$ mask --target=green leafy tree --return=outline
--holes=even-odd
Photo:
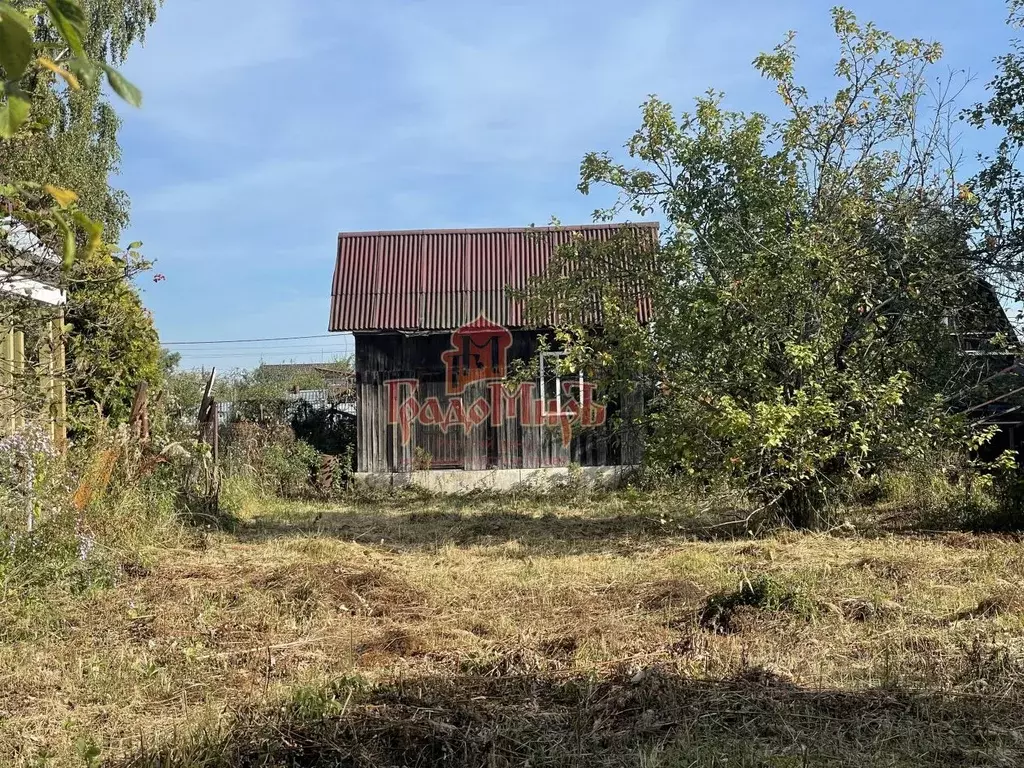
[[[138,107],[142,94],[115,69],[155,17],[157,4],[152,0],[47,0],[43,8],[18,0],[0,3],[0,65],[3,69],[3,100],[0,104],[0,192],[16,220],[28,226],[46,242],[59,243],[65,257],[62,281],[70,296],[67,311],[68,387],[73,424],[81,427],[99,404],[105,415],[118,419],[128,414],[135,386],[142,381],[154,381],[159,348],[151,318],[145,310],[131,279],[150,266],[131,247],[126,255],[116,255],[115,243],[128,217],[127,197],[110,186],[110,175],[117,170],[120,153],[116,137],[120,122],[100,87],[104,80],[119,97]]]
[[[327,384],[328,370],[342,373],[352,371],[350,358],[341,358],[333,362],[316,365],[292,364],[278,365],[260,365],[250,370],[238,372],[232,379],[231,384],[237,400],[263,401],[279,400],[298,390],[310,390],[323,389]]]
[[[149,267],[136,250],[123,252],[104,246],[85,257],[77,259],[68,276],[77,289],[70,292],[66,318],[71,330],[67,339],[69,417],[72,429],[88,431],[98,413],[116,422],[127,421],[138,384],[146,382],[155,392],[164,380],[164,366],[158,336],[151,319],[131,281],[132,276]]]
[[[582,162],[580,191],[606,185],[619,193],[614,207],[596,212],[596,219],[657,213],[666,224],[656,249],[629,233],[606,245],[580,243],[562,250],[545,279],[532,288],[531,306],[539,323],[553,305],[564,319],[557,336],[570,354],[565,364],[588,369],[611,395],[643,384],[650,389],[648,461],[680,470],[702,483],[742,483],[767,507],[780,511],[797,525],[820,525],[831,502],[851,478],[923,451],[939,437],[957,433],[940,404],[941,393],[956,388],[965,373],[954,330],[977,324],[983,287],[968,245],[974,203],[954,182],[948,138],[954,83],[928,104],[929,72],[942,53],[937,43],[901,40],[839,8],[832,14],[841,52],[835,70],[841,87],[826,100],[816,101],[797,80],[794,35],[753,63],[782,99],[782,118],[728,111],[715,91],[696,100],[695,110],[677,117],[669,105],[653,96],[643,107],[643,124],[626,145],[627,163],[604,153],[589,153]],[[648,297],[655,311],[651,324],[637,323],[637,293]],[[601,296],[602,328],[596,333],[585,321],[594,296]]]
[[[110,177],[117,172],[121,154],[116,137],[121,121],[103,93],[101,74],[105,75],[113,89],[131,105],[141,104],[141,93],[112,68],[122,64],[131,45],[143,39],[146,29],[155,19],[157,7],[155,0],[85,0],[80,4],[55,2],[48,5],[71,14],[60,24],[44,15],[33,15],[35,43],[40,53],[20,77],[12,104],[20,105],[19,98],[31,100],[31,120],[24,104],[15,107],[19,114],[25,113],[25,124],[15,127],[21,130],[4,134],[8,140],[0,144],[0,168],[9,178],[33,181],[76,191],[80,209],[103,227],[106,241],[116,243],[128,219],[128,200],[122,191],[111,188]],[[13,6],[29,10],[42,4],[30,0],[16,0]],[[71,43],[62,37],[62,30],[70,30]],[[76,87],[53,87],[64,82]]]
[[[329,386],[332,373],[352,373],[352,360],[348,356],[324,364],[287,366],[260,365],[251,369],[220,372],[216,376],[212,393],[215,401],[236,403],[236,415],[243,418],[259,418],[261,404],[265,418],[280,417],[296,391],[305,389],[318,390]],[[166,396],[166,404],[173,420],[191,425],[195,420],[209,373],[180,368],[180,354],[164,351],[161,356],[161,367],[164,372],[163,390]]]

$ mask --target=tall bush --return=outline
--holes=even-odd
[[[562,250],[547,275],[533,287],[531,305],[538,322],[554,305],[563,321],[557,333],[573,364],[591,372],[608,392],[629,391],[640,383],[654,395],[647,413],[647,461],[677,469],[704,484],[735,482],[798,525],[822,525],[829,505],[852,478],[918,454],[936,441],[959,439],[964,433],[946,413],[941,398],[963,375],[954,331],[978,327],[985,269],[968,245],[976,203],[969,191],[956,185],[946,142],[953,107],[943,90],[934,101],[929,80],[942,48],[922,40],[902,40],[837,8],[832,16],[839,45],[836,94],[817,101],[796,79],[797,57],[793,35],[753,63],[781,99],[781,118],[727,110],[715,91],[697,99],[693,111],[677,116],[669,105],[653,96],[644,106],[642,125],[626,144],[627,161],[592,152],[582,162],[580,191],[606,186],[618,194],[617,203],[595,217],[657,214],[665,223],[656,249],[631,232],[606,245],[577,243]],[[597,334],[585,321],[594,296],[601,296],[604,323]],[[652,323],[637,322],[638,290],[655,309]]]

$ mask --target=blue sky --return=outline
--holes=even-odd
[[[583,223],[605,199],[575,192],[580,158],[588,150],[619,148],[639,122],[639,104],[653,92],[682,109],[709,87],[725,91],[730,108],[773,110],[776,96],[749,64],[757,53],[772,48],[790,28],[798,31],[801,79],[823,96],[828,90],[836,52],[827,3],[812,0],[634,1],[381,0],[373,3],[325,0],[167,0],[145,43],[134,50],[123,69],[146,93],[142,110],[123,108],[121,185],[132,199],[132,225],[123,240],[141,240],[166,282],[142,284],[162,337],[167,342],[326,334],[336,234],[350,230],[530,225],[556,217],[564,223]],[[993,71],[992,57],[1007,50],[1010,34],[1000,0],[971,3],[918,0],[857,0],[846,3],[859,16],[901,35],[940,40],[947,51],[941,68],[968,69],[977,77],[964,99],[980,96]],[[284,343],[179,347],[185,366],[231,368],[278,361],[321,360],[351,348],[350,336]]]

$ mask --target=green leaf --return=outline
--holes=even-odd
[[[0,63],[9,79],[18,81],[24,74],[26,69],[34,54],[33,36],[31,31],[14,17],[21,17],[17,12],[0,7]]]
[[[86,768],[93,768],[99,765],[99,758],[101,754],[101,750],[92,740],[85,737],[80,737],[75,744],[76,749],[79,755],[85,763]]]
[[[53,212],[53,218],[63,235],[63,245],[62,249],[63,261],[63,267],[66,271],[74,264],[77,248],[77,244],[75,238],[75,233],[63,215]]]
[[[5,89],[7,96],[6,101],[0,105],[0,138],[9,138],[13,136],[29,116],[31,107],[27,94],[7,84]]]
[[[64,63],[66,67],[71,73],[73,73],[84,87],[92,87],[97,81],[99,70],[97,66],[87,60],[80,58],[73,58]]]
[[[81,211],[75,211],[73,215],[76,222],[85,232],[88,236],[86,251],[86,256],[92,256],[102,243],[103,224],[94,220]]]
[[[26,9],[20,10],[14,7],[11,3],[0,0],[0,15],[8,18],[12,21],[18,24],[31,34],[34,34],[34,27],[29,18],[34,14],[32,9]]]
[[[142,92],[122,75],[119,71],[108,65],[100,63],[100,66],[107,75],[108,81],[115,92],[130,105],[136,107],[140,107],[142,102]]]
[[[64,236],[62,251],[62,262],[64,269],[68,269],[73,265],[76,256],[77,246],[73,232],[68,231]]]
[[[45,4],[50,13],[51,19],[65,41],[77,57],[84,57],[83,35],[86,22],[84,12],[76,0],[45,0]]]

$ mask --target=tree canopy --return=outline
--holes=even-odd
[[[81,3],[48,1],[42,11],[26,0],[10,3],[0,3],[5,97],[0,109],[7,117],[0,120],[0,180],[2,196],[12,214],[65,254],[62,281],[69,294],[66,316],[69,396],[72,418],[94,414],[96,403],[115,420],[126,415],[137,383],[158,380],[158,336],[131,280],[150,267],[133,246],[121,251],[116,245],[128,218],[128,198],[109,183],[121,160],[117,137],[120,121],[102,89],[102,76],[120,99],[137,106],[142,94],[115,69],[156,18],[156,0],[85,0]]]
[[[972,247],[979,206],[976,195],[957,182],[950,127],[955,118],[955,79],[935,93],[928,80],[943,51],[933,42],[900,39],[837,8],[832,16],[839,49],[835,69],[841,87],[823,99],[798,81],[795,34],[753,64],[780,97],[779,117],[726,110],[720,93],[708,92],[681,116],[656,96],[645,102],[641,126],[626,144],[625,162],[604,151],[585,156],[579,188],[585,194],[598,185],[617,190],[617,202],[595,218],[657,214],[664,223],[660,244],[649,258],[630,237],[602,246],[565,248],[535,292],[538,312],[555,301],[563,318],[580,318],[594,292],[602,294],[603,326],[599,333],[569,321],[558,332],[570,353],[567,364],[588,367],[612,393],[644,384],[655,394],[647,415],[649,461],[677,468],[705,484],[737,480],[758,498],[801,524],[812,524],[850,479],[921,452],[939,438],[964,434],[942,403],[971,373],[958,349],[963,332],[989,330],[992,305],[984,278],[1000,266]],[[633,290],[641,284],[656,310],[652,324],[638,324]]]

